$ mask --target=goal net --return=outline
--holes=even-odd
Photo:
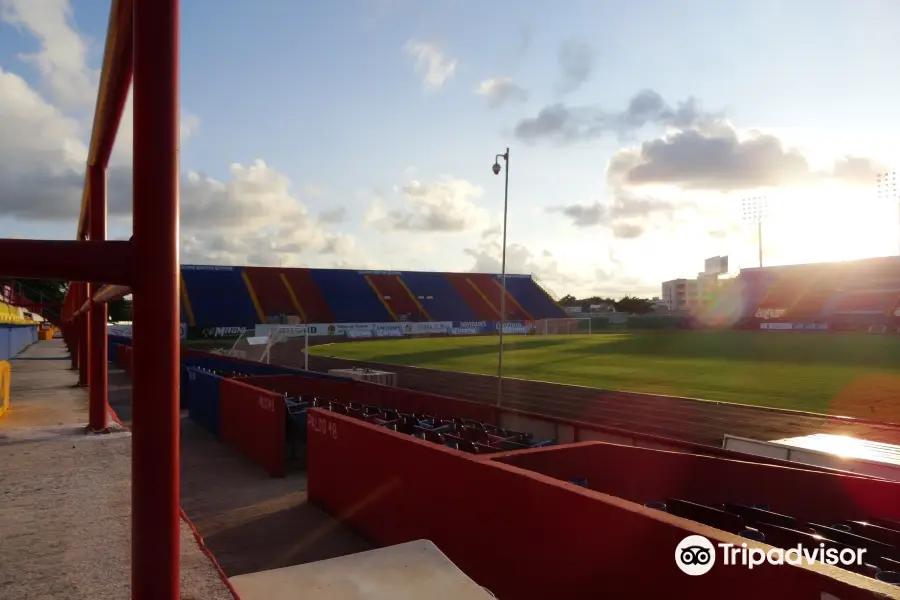
[[[573,318],[554,318],[541,320],[535,322],[535,334],[540,335],[591,334],[591,319],[587,317],[575,317]]]
[[[270,363],[272,351],[276,345],[292,340],[298,339],[303,341],[304,368],[308,371],[308,357],[307,350],[309,346],[308,331],[304,325],[279,325],[269,327],[268,335],[256,336],[253,330],[244,331],[229,349],[214,349],[213,353],[259,362]]]

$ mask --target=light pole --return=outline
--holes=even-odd
[[[896,172],[877,174],[876,179],[877,189],[879,198],[886,200],[898,200],[898,211],[900,211],[900,194],[898,194]]]
[[[744,220],[757,224],[758,244],[758,253],[759,267],[763,267],[763,241],[762,226],[768,215],[768,200],[765,196],[754,197],[743,199],[743,216]]]
[[[494,164],[491,169],[495,175],[499,175],[501,170],[499,159],[503,158],[506,166],[505,173],[504,203],[503,216],[502,247],[501,274],[501,281],[502,293],[500,303],[500,316],[499,339],[498,362],[498,374],[497,407],[501,405],[502,391],[503,347],[504,333],[504,328],[506,317],[505,311],[506,291],[506,268],[508,193],[509,173],[509,148],[507,148],[505,153],[496,155]]]

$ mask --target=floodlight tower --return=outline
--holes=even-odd
[[[876,182],[878,197],[884,200],[892,200],[898,202],[898,213],[900,213],[900,194],[898,192],[896,172],[890,172],[876,175]],[[897,234],[900,235],[900,229]]]
[[[768,216],[768,199],[764,196],[745,198],[743,201],[743,219],[757,225],[759,267],[763,267],[763,224]]]

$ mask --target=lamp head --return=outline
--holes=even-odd
[[[493,166],[492,165],[492,170],[495,175],[499,175],[501,170],[501,167],[498,162],[495,162]]]

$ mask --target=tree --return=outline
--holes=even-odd
[[[616,309],[619,312],[623,312],[633,314],[646,314],[652,312],[653,308],[653,303],[648,299],[626,296],[615,303]]]
[[[571,306],[579,304],[579,301],[575,297],[570,294],[566,295],[559,299],[559,304],[565,306]]]
[[[123,297],[110,301],[108,304],[108,321],[112,323],[131,322],[132,320],[132,306],[131,302]]]

